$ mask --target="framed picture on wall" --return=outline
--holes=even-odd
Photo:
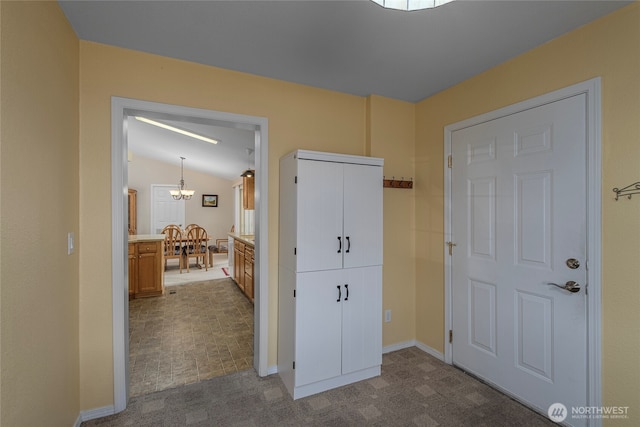
[[[218,195],[211,195],[203,194],[202,197],[202,206],[205,207],[218,207]]]

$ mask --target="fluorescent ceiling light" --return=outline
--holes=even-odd
[[[432,8],[433,8],[450,2],[454,0],[371,0],[385,8],[409,11]]]
[[[162,123],[152,120],[145,118],[146,117],[135,116],[135,119],[139,121],[159,127],[165,129],[184,135],[214,144],[218,144],[218,140],[213,139],[203,136],[181,129]]]

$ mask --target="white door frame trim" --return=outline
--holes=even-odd
[[[455,241],[451,228],[452,221],[451,202],[451,171],[448,167],[448,157],[452,151],[452,133],[455,131],[580,94],[586,94],[587,169],[587,259],[588,263],[587,276],[588,291],[587,304],[587,379],[588,406],[600,407],[602,403],[601,348],[601,175],[601,79],[599,77],[552,92],[481,115],[446,126],[444,130],[444,168],[445,200],[444,206],[445,228],[443,247],[445,266],[445,363],[452,364],[452,344],[448,342],[448,335],[452,325],[452,260],[448,253],[448,247],[444,242]],[[601,420],[590,420],[595,425],[601,425]]]
[[[117,97],[111,97],[111,173],[112,231],[112,283],[113,349],[114,413],[126,410],[128,395],[128,317],[124,314],[128,313],[127,244],[128,239],[126,226],[128,173],[127,169],[128,155],[127,131],[125,118],[134,111],[144,111],[189,117],[195,117],[251,126],[255,129],[255,159],[256,173],[255,200],[257,213],[256,220],[256,267],[258,271],[255,288],[254,325],[254,367],[260,376],[268,375],[268,271],[268,118],[251,116]]]

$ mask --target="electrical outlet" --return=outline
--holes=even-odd
[[[391,322],[391,310],[385,310],[385,322]]]

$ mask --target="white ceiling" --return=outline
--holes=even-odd
[[[255,131],[239,129],[227,126],[220,126],[209,123],[195,123],[187,117],[176,117],[172,120],[156,117],[152,114],[146,114],[140,111],[139,114],[156,121],[220,141],[217,145],[186,136],[149,124],[141,122],[130,116],[127,121],[127,136],[129,151],[133,153],[133,162],[137,156],[151,158],[162,162],[179,165],[181,157],[185,157],[184,170],[193,170],[221,177],[230,180],[238,179],[240,174],[249,167],[254,168],[254,157],[253,152],[247,153],[247,149],[253,150],[255,141]],[[174,180],[180,180],[177,175]]]
[[[80,39],[92,41],[361,96],[373,94],[414,102],[421,100],[632,2],[612,0],[493,0],[457,0],[434,9],[406,12],[385,9],[368,0],[226,1],[139,1],[59,0],[60,5]],[[211,156],[211,165],[236,138],[226,133],[230,129],[200,128],[207,135],[223,134],[223,143],[215,148],[186,154],[170,149],[174,158],[187,157],[185,168],[192,163],[191,157]],[[130,138],[132,149],[155,150],[162,139],[160,133],[139,143]],[[150,125],[132,125],[132,138]],[[246,151],[234,150],[237,162],[246,161]],[[179,127],[191,127],[187,122]]]

